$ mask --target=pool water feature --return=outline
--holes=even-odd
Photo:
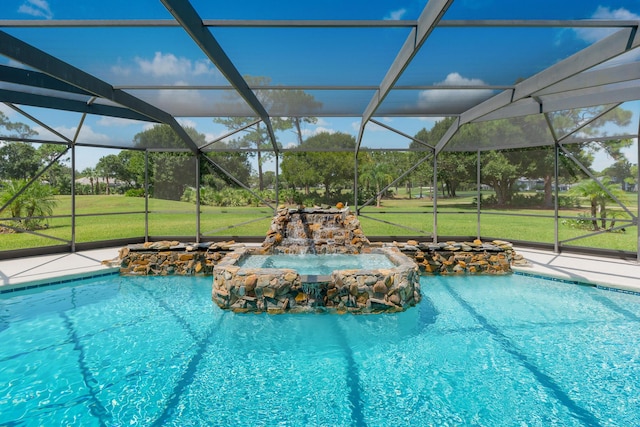
[[[395,266],[385,254],[363,254],[359,255],[341,254],[322,254],[318,255],[306,254],[295,255],[281,254],[276,254],[272,255],[250,255],[246,257],[240,262],[239,266],[246,268],[274,268],[279,269],[288,268],[296,270],[300,275],[330,275],[334,270],[357,269],[365,269],[369,270],[378,269],[393,269]]]
[[[267,312],[273,314],[325,311],[332,313],[385,313],[406,310],[420,301],[419,271],[416,263],[397,249],[398,248],[372,248],[366,253],[356,255],[338,254],[326,255],[300,254],[275,254],[264,256],[258,255],[250,248],[241,248],[227,255],[213,269],[212,299],[219,307],[237,312]],[[326,260],[341,260],[335,264]]]
[[[120,277],[116,275],[59,286],[0,295],[0,425],[128,425],[151,426],[224,425],[346,425],[369,426],[394,425],[443,425],[616,426],[640,424],[640,296],[524,276],[422,277],[423,302],[407,311],[381,316],[290,315],[286,316],[238,315],[211,305],[209,278],[179,277]]]
[[[372,247],[362,231],[357,217],[347,209],[330,208],[292,209],[286,207],[279,210],[274,217],[261,248],[241,248],[225,256],[213,269],[213,280],[212,299],[219,307],[237,312],[266,312],[274,314],[289,312],[313,312],[319,310],[341,313],[374,313],[402,311],[420,302],[419,268],[415,261],[402,253],[395,247]],[[325,270],[316,269],[328,259],[349,261]],[[367,257],[378,259],[378,263],[366,262]]]

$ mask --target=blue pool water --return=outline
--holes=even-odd
[[[0,426],[67,425],[98,426],[201,426],[205,425],[298,426],[480,425],[487,426],[631,426],[640,424],[640,296],[521,276],[489,277],[422,277],[423,302],[403,313],[384,315],[239,315],[221,310],[210,301],[211,278],[126,278],[111,276],[37,290],[0,295]]]
[[[296,270],[299,274],[308,275],[328,275],[337,270],[356,269],[388,269],[396,267],[387,256],[383,254],[360,254],[356,255],[352,254],[301,254],[297,255],[287,254],[275,254],[273,255],[250,255],[243,259],[239,265],[246,268],[290,268]]]

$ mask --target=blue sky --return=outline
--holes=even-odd
[[[354,37],[355,29],[341,29],[330,34],[298,30],[221,28],[212,31],[243,75],[269,75],[274,84],[378,84],[407,36],[408,28],[358,30],[362,37]],[[177,28],[135,29],[130,28],[88,29],[9,28],[5,31],[114,85],[137,84],[172,85],[226,85],[226,80],[184,32]],[[401,77],[398,83],[432,85],[513,84],[516,79],[529,76],[604,37],[607,30],[579,29],[438,29]],[[273,2],[261,1],[236,1],[218,2],[194,0],[193,5],[203,19],[418,19],[426,0],[304,2],[289,0]],[[514,0],[456,0],[443,19],[640,19],[639,0],[600,1]],[[170,19],[171,15],[158,0],[133,0],[78,1],[60,0],[3,0],[0,6],[0,19]],[[88,117],[80,134],[82,141],[126,145],[135,134],[147,128],[149,124],[109,118]],[[211,94],[195,90],[171,91],[139,93],[141,97],[180,111],[189,111],[189,107],[216,103]],[[74,135],[80,120],[79,114],[24,107],[26,111],[69,137]],[[341,131],[357,135],[360,117],[346,118],[319,118],[317,125],[306,125],[305,134],[310,135],[322,131]],[[410,141],[370,123],[363,145],[395,147],[407,146]],[[437,118],[377,118],[411,136],[424,127],[429,128]],[[210,140],[227,132],[208,117],[178,117],[180,123],[194,127]],[[433,92],[408,93],[415,109],[434,101],[455,103],[456,99],[436,99]],[[13,120],[28,123],[44,136],[49,132],[0,104],[0,109]],[[98,151],[79,161],[78,169],[92,165],[102,153]],[[284,146],[295,142],[295,134],[287,132],[278,135]],[[22,66],[7,58],[0,57],[0,64]],[[354,96],[341,102],[357,102]],[[365,104],[371,96],[364,93]],[[634,110],[637,124],[637,102]]]

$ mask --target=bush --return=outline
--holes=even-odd
[[[0,198],[0,205],[4,205],[12,199],[14,199],[8,206],[13,221],[16,226],[28,230],[34,230],[48,227],[47,217],[52,215],[57,203],[53,196],[53,191],[51,186],[37,182],[34,182],[25,189],[17,198],[13,197],[20,192],[27,183],[23,180],[13,180],[4,184]]]
[[[127,197],[144,197],[145,193],[144,189],[140,188],[133,188],[126,190],[127,191],[123,194]]]

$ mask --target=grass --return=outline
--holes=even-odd
[[[76,239],[78,243],[113,239],[141,237],[145,235],[145,199],[112,195],[76,196]],[[425,240],[431,236],[434,228],[433,204],[430,198],[416,199],[399,199],[383,200],[383,207],[367,206],[362,209],[360,219],[363,230],[367,236],[425,236]],[[525,209],[499,210],[483,208],[480,221],[481,235],[511,240],[553,243],[555,238],[553,210]],[[273,211],[267,207],[219,207],[201,206],[200,231],[204,237],[255,236],[264,236],[269,227]],[[149,199],[149,236],[195,236],[197,230],[195,205],[184,202],[154,199]],[[469,192],[452,199],[438,198],[437,232],[439,236],[475,236],[477,232],[477,209],[471,204],[477,193]],[[572,241],[566,245],[583,246],[637,252],[637,232],[635,227],[627,227],[626,233],[609,233]],[[0,235],[0,251],[62,244],[63,242],[26,233]],[[67,241],[71,240],[71,217],[50,219],[48,228],[37,233]],[[58,203],[53,216],[71,216],[71,196],[57,196]],[[590,231],[571,228],[565,225],[559,225],[559,237],[560,241],[591,233]],[[563,210],[560,215],[570,216],[585,213],[585,209]],[[512,216],[516,213],[531,216]],[[630,207],[637,213],[637,206]]]

